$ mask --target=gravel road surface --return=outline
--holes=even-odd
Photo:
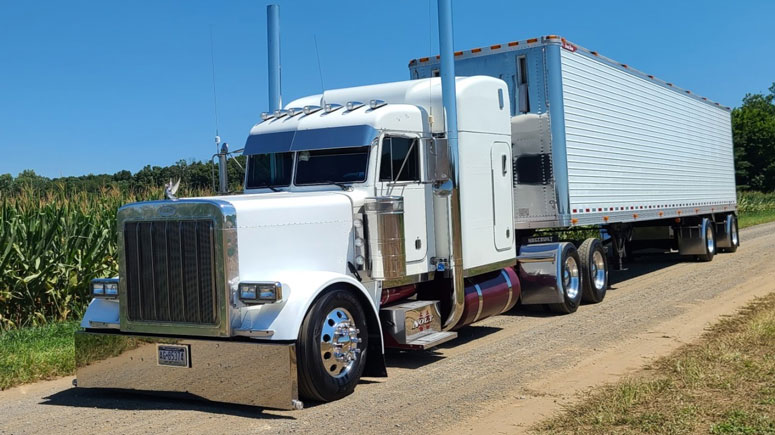
[[[583,391],[628,373],[700,334],[705,326],[720,315],[729,314],[753,298],[775,290],[775,222],[741,230],[742,245],[736,254],[719,254],[710,264],[688,261],[674,255],[643,256],[626,271],[611,273],[612,287],[602,304],[581,306],[577,313],[565,316],[551,315],[537,308],[520,308],[461,330],[458,339],[427,353],[394,353],[387,356],[389,378],[365,378],[351,396],[332,404],[309,405],[302,411],[285,412],[224,404],[72,389],[72,377],[23,386],[0,392],[0,433],[91,433],[99,431],[128,434],[195,433],[391,433],[461,431],[516,432],[575,400],[583,400]]]

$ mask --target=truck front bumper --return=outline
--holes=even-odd
[[[295,344],[161,337],[80,331],[75,333],[76,374],[78,387],[115,389],[172,394],[186,394],[208,400],[281,409],[299,409],[303,406],[298,400],[296,357]],[[179,366],[161,365],[159,361],[159,346],[165,348],[184,348],[188,351],[186,361]]]

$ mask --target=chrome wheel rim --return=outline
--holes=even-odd
[[[568,297],[573,300],[579,295],[579,270],[577,262],[573,257],[570,256],[566,258],[563,270],[563,284],[565,288],[565,292]]]
[[[712,253],[714,253],[715,249],[714,235],[711,226],[710,222],[706,228],[706,238],[707,252]]]
[[[732,246],[738,246],[739,242],[738,237],[738,231],[736,219],[732,218],[731,231],[731,238]]]
[[[360,331],[356,327],[353,317],[349,311],[340,307],[334,309],[327,314],[323,321],[320,337],[320,355],[323,366],[327,374],[335,378],[340,378],[351,372],[357,361],[361,351],[358,346],[361,341],[359,337]]]
[[[595,289],[600,290],[604,288],[606,280],[606,276],[607,272],[606,267],[605,260],[603,256],[599,250],[595,250],[592,256],[592,260],[590,266],[590,276],[594,285]]]

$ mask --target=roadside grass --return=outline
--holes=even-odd
[[[738,203],[739,215],[738,224],[740,228],[743,228],[768,222],[775,221],[775,192],[763,193],[765,192],[750,192],[742,191],[738,193]]]
[[[74,333],[78,328],[78,322],[74,321],[48,323],[42,326],[21,328],[7,331],[0,331],[0,391],[20,384],[72,374],[75,368],[74,357]]]
[[[541,423],[533,428],[533,432],[586,434],[609,433],[669,433],[754,434],[775,433],[775,293],[756,300],[735,315],[725,318],[710,328],[697,343],[684,345],[671,355],[660,359],[639,374],[588,393],[580,402],[565,409],[562,414]]]
[[[739,214],[738,225],[740,229],[756,225],[770,222],[775,221],[775,210],[769,210],[771,211],[766,211],[743,213]]]

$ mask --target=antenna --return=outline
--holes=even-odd
[[[321,86],[321,94],[325,89],[323,81],[322,69],[321,66],[319,53],[316,35],[313,35],[314,42],[316,54],[319,73],[319,75]]]
[[[219,135],[219,127],[218,116],[217,101],[216,82],[215,71],[214,54],[213,31],[212,25],[211,24],[209,29],[210,33],[211,62],[212,81],[213,93],[214,110],[215,128],[215,136],[216,154],[220,151],[220,146],[221,139]]]

